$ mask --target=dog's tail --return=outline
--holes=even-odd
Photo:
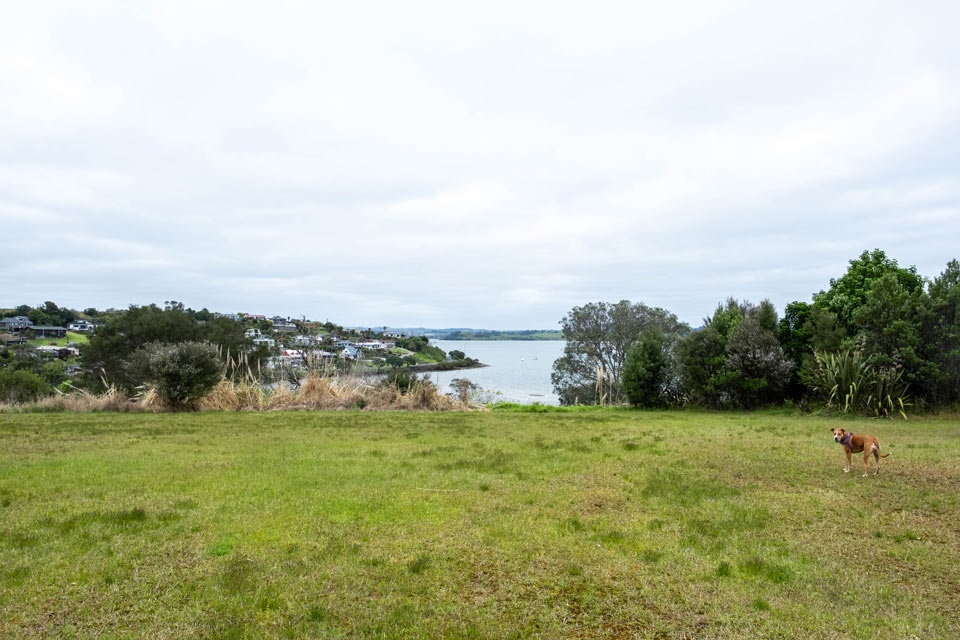
[[[879,457],[884,458],[888,457],[892,454],[886,453],[888,454],[879,454],[879,451],[878,453]]]

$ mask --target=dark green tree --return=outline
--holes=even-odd
[[[668,402],[667,389],[669,379],[670,359],[662,332],[651,329],[643,332],[629,350],[624,365],[622,376],[622,383],[625,396],[632,405],[644,408],[654,408],[666,406]]]
[[[750,408],[783,401],[793,365],[778,343],[776,332],[779,325],[775,308],[767,299],[757,305],[730,298],[718,307],[710,318],[705,319],[703,329],[693,333],[682,342],[678,351],[684,391],[693,404],[716,408],[729,407]],[[795,312],[804,310],[796,307]]]
[[[763,313],[747,315],[733,330],[727,342],[724,362],[726,395],[731,405],[737,408],[750,409],[781,402],[790,379],[793,363],[787,358],[774,333],[764,326]]]
[[[870,364],[879,369],[903,368],[903,380],[910,385],[912,395],[925,401],[937,377],[936,364],[926,359],[924,340],[924,326],[928,324],[929,299],[924,288],[908,288],[895,273],[887,273],[872,282],[864,302],[852,315],[858,328],[858,338],[864,352],[868,355]]]
[[[709,325],[686,336],[678,345],[678,356],[683,392],[689,401],[698,406],[718,408],[724,403],[724,381],[723,377],[726,352],[726,338],[715,328]]]
[[[925,359],[935,364],[935,369],[929,383],[926,396],[932,405],[943,406],[960,402],[960,263],[955,259],[949,262],[943,272],[933,280],[928,289],[928,312],[923,333],[923,339]]]
[[[244,325],[226,318],[214,317],[203,323],[197,321],[193,312],[175,301],[168,301],[164,310],[156,306],[132,306],[124,312],[110,315],[105,324],[96,331],[81,353],[81,361],[87,376],[86,383],[92,388],[100,388],[103,384],[114,385],[129,390],[142,383],[137,370],[130,366],[132,354],[145,345],[153,343],[210,342],[219,348],[223,357],[235,360],[243,353],[244,369],[234,369],[235,375],[244,377],[253,372],[259,371],[262,361],[270,355],[267,347],[253,348],[252,341],[244,336]]]
[[[814,305],[835,315],[839,325],[851,338],[858,333],[859,327],[855,314],[866,302],[870,291],[876,281],[891,273],[900,288],[907,292],[922,290],[924,286],[923,278],[918,274],[915,267],[901,268],[894,259],[888,258],[882,250],[876,249],[872,252],[864,251],[858,259],[851,260],[845,274],[839,278],[830,280],[830,289],[814,294]]]
[[[99,328],[81,352],[82,365],[92,379],[88,382],[96,388],[98,382],[130,389],[142,382],[134,368],[130,367],[132,355],[143,346],[152,343],[172,343],[198,341],[202,339],[200,325],[182,309],[161,309],[152,304],[148,306],[132,306],[124,313],[110,318],[105,325]]]
[[[390,353],[384,358],[385,364],[395,369],[399,368],[404,366],[405,362],[404,358],[399,355],[394,353]]]

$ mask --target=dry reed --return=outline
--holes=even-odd
[[[196,402],[189,408],[204,411],[257,411],[361,409],[371,411],[465,411],[482,408],[443,394],[430,380],[417,380],[405,390],[393,383],[372,384],[364,376],[328,376],[311,372],[296,390],[283,382],[267,388],[248,377],[237,380],[224,377],[209,394]],[[116,387],[110,385],[104,393],[96,394],[80,389],[50,397],[31,404],[8,407],[14,410],[57,411],[70,412],[100,412],[104,411],[133,412],[141,411],[156,412],[171,410],[151,387],[141,388],[136,396],[129,397]]]
[[[57,394],[26,405],[21,405],[17,408],[41,411],[60,412],[137,412],[144,409],[139,402],[130,398],[118,388],[111,385],[103,392],[99,394],[94,394],[82,389],[75,389],[68,393],[58,392]]]

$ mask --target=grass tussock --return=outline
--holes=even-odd
[[[225,379],[206,397],[199,402],[199,410],[241,411],[322,410],[343,410],[360,409],[373,411],[396,410],[429,411],[449,411],[466,410],[468,406],[451,397],[441,394],[435,385],[428,381],[419,381],[404,390],[392,383],[371,384],[368,378],[345,376],[330,377],[311,373],[297,389],[283,383],[270,389],[246,382],[232,382]]]
[[[141,403],[129,397],[121,390],[114,386],[110,386],[104,392],[96,394],[80,389],[76,389],[68,393],[59,392],[55,395],[28,404],[18,405],[9,408],[28,411],[45,412],[78,412],[82,413],[105,412],[135,412],[145,410]]]
[[[255,411],[262,410],[264,397],[259,385],[247,382],[236,382],[223,378],[209,394],[200,401],[199,408],[206,411]]]
[[[417,380],[403,388],[390,380],[372,384],[369,378],[358,376],[326,376],[312,373],[296,389],[284,383],[269,388],[249,379],[237,381],[224,377],[208,395],[186,406],[188,410],[237,412],[248,411],[333,410],[404,411],[462,411],[482,408],[445,395],[430,380]],[[118,388],[112,386],[99,395],[78,389],[29,404],[9,405],[0,408],[7,411],[48,412],[164,412],[173,410],[152,387],[144,387],[132,398]]]

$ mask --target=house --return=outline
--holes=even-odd
[[[396,346],[395,342],[388,342],[376,340],[366,340],[358,344],[358,346],[365,350],[382,351],[390,349]]]
[[[274,331],[287,334],[296,333],[298,329],[295,324],[289,323],[274,323],[273,326]]]
[[[17,334],[27,330],[33,331],[35,338],[56,338],[65,337],[67,329],[63,327],[35,325],[26,316],[18,316],[0,319],[0,330]]]
[[[61,338],[66,336],[67,329],[63,327],[36,325],[32,325],[28,328],[34,333],[35,338]]]
[[[96,325],[86,320],[82,319],[78,319],[67,324],[67,329],[71,331],[78,332],[89,332],[96,328]]]
[[[21,335],[17,334],[17,335],[10,333],[0,333],[0,344],[4,345],[13,344],[21,344],[25,342],[25,338]]]
[[[343,349],[340,353],[341,357],[347,360],[355,360],[361,357],[361,352],[359,348],[355,346],[350,345],[343,348]]]
[[[79,350],[75,348],[52,346],[41,346],[36,347],[36,351],[42,355],[55,358],[66,359],[79,356]]]
[[[0,319],[0,330],[2,330],[17,333],[32,326],[32,321],[28,318],[24,316],[17,316]]]

